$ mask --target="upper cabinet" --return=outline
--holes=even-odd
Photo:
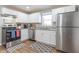
[[[15,15],[16,17],[17,18],[13,20],[17,23],[27,23],[28,21],[28,14],[27,14],[17,11],[6,8],[2,8],[2,14],[6,14]],[[14,21],[12,20],[11,22],[11,19],[5,19],[6,23],[10,22],[9,23]]]
[[[2,14],[13,14],[14,16],[15,12],[15,11],[7,8],[2,8]]]
[[[67,6],[59,8],[56,9],[52,9],[52,14],[54,15],[59,13],[63,13],[76,11],[76,6]]]
[[[17,12],[18,15],[16,16],[18,17],[16,21],[18,23],[28,23],[29,19],[29,15],[21,12]]]
[[[0,27],[2,27],[3,23],[3,21],[1,15],[0,16]],[[2,12],[2,6],[0,6],[0,15]],[[1,38],[0,37],[0,39],[1,39]],[[0,40],[0,42],[1,42],[1,41]]]
[[[41,16],[40,12],[36,13],[29,14],[29,23],[41,23]]]
[[[52,17],[53,25],[56,25],[57,18],[57,14],[62,13],[70,12],[74,12],[77,11],[76,8],[77,10],[76,6],[67,6],[59,8],[55,9],[52,9]]]
[[[9,18],[5,18],[6,23],[12,23],[12,22],[16,22],[16,23],[44,23],[45,25],[51,25],[51,22],[53,22],[53,24],[52,25],[55,25],[56,24],[56,18],[57,18],[57,15],[59,13],[73,12],[73,11],[76,11],[76,6],[65,6],[65,7],[57,8],[57,9],[52,9],[52,11],[51,11],[51,15],[47,15],[47,14],[50,14],[48,12],[44,13],[45,15],[44,16],[40,12],[32,13],[32,14],[26,14],[27,13],[19,12],[19,11],[15,11],[16,10],[8,9],[8,8],[3,8],[1,9],[2,14],[10,14],[10,15],[15,15],[17,18],[15,19],[13,18],[13,19],[10,17]],[[48,19],[53,18],[51,20]],[[44,19],[46,20],[43,22]],[[43,17],[42,17],[43,16]],[[52,20],[52,21],[51,21]]]
[[[16,23],[41,23],[41,14],[40,13],[36,13],[28,14],[21,12],[9,9],[5,8],[2,9],[2,14],[9,14],[14,15],[18,18],[16,18]],[[11,20],[9,21],[8,19],[8,22],[11,22]]]
[[[3,21],[3,23],[15,23],[16,22],[16,18],[14,18],[14,16],[18,17],[17,16],[15,13],[15,11],[5,8],[2,8],[1,11],[2,16],[1,17]]]

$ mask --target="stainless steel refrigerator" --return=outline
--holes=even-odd
[[[79,53],[79,12],[68,12],[70,13],[66,13],[58,14],[57,19],[57,24],[56,37],[56,49],[66,52],[72,52],[70,53],[75,52]]]

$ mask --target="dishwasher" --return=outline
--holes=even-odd
[[[28,27],[30,28],[28,28],[29,32],[28,30],[29,34],[29,40],[34,41],[35,41],[35,29],[32,28],[30,24]]]
[[[29,29],[29,38],[30,40],[35,41],[35,30],[33,29]]]

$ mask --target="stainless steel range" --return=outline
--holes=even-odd
[[[21,33],[20,29],[16,29],[16,27],[3,27],[2,30],[2,45],[6,47],[7,48],[8,48],[17,44],[21,42],[20,37],[21,39]]]

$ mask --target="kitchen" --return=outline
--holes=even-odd
[[[67,51],[62,51],[62,47],[63,46],[58,46],[62,44],[62,42],[56,40],[60,37],[57,37],[57,35],[62,35],[62,33],[58,34],[57,34],[59,30],[57,29],[57,25],[61,25],[63,23],[59,24],[56,23],[59,23],[60,21],[58,22],[58,15],[61,14],[73,12],[78,12],[78,8],[79,8],[78,6],[70,5],[72,6],[68,5],[3,5],[1,6],[0,7],[0,20],[1,18],[0,23],[0,45],[5,47],[4,49],[2,46],[1,51],[2,52],[8,53],[6,52],[8,51],[10,53],[25,53],[23,52],[28,53],[28,52],[35,53],[56,53],[69,52]],[[8,43],[7,40],[7,30],[14,31],[17,33],[17,29],[18,30],[20,31],[18,32],[19,34],[19,38],[16,37],[18,34],[14,34],[16,35],[15,36],[14,40],[13,38],[8,38],[10,39]],[[10,36],[11,34],[13,32],[10,32]],[[30,43],[31,45],[29,48]],[[11,40],[13,39],[13,41]],[[59,50],[57,50],[58,48]],[[60,49],[61,51],[59,51]],[[77,52],[79,52],[78,50]],[[7,29],[8,28],[10,29]],[[3,31],[4,30],[6,31]],[[16,50],[18,51],[15,51]]]

